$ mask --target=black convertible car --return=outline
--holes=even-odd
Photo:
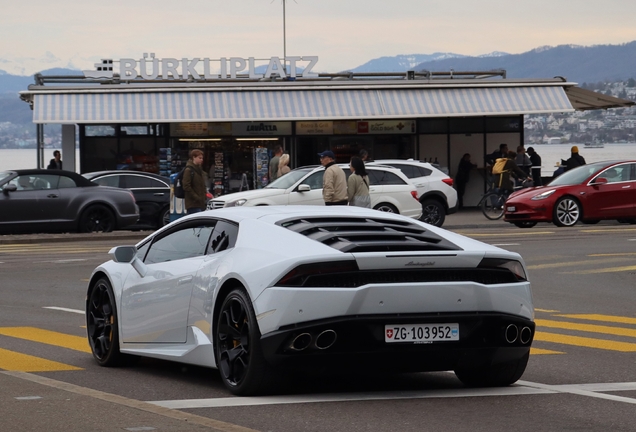
[[[67,232],[71,231],[88,232],[106,232],[127,227],[137,222],[139,215],[139,210],[132,193],[128,190],[102,186],[96,184],[74,172],[57,170],[30,169],[28,170],[0,171],[0,187],[2,191],[0,198],[0,233],[49,232]]]

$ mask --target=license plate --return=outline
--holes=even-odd
[[[508,206],[507,209],[507,211],[511,212],[515,212],[516,211],[516,207],[512,206]]]
[[[385,343],[429,343],[443,341],[459,341],[459,327],[457,323],[451,323],[449,324],[422,324],[400,325],[385,325]]]

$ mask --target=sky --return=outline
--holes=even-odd
[[[285,38],[283,38],[283,0],[111,0],[107,2],[91,0],[0,0],[0,70],[17,75],[30,75],[38,71],[54,67],[89,69],[102,58],[140,58],[151,51],[159,58],[190,58],[253,57],[258,58],[283,57],[285,39],[287,56],[319,56],[315,72],[337,72],[357,67],[374,58],[404,54],[428,54],[443,52],[467,55],[480,55],[498,51],[517,54],[539,47],[571,44],[584,46],[627,43],[636,40],[636,1],[626,0],[361,0],[287,0],[285,7]]]

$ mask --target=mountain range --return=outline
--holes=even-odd
[[[626,80],[636,76],[636,40],[625,44],[585,46],[567,45],[540,47],[521,54],[510,54],[498,51],[479,56],[469,56],[453,53],[414,54],[375,58],[349,71],[356,72],[404,72],[409,70],[448,71],[452,69],[456,71],[485,71],[499,69],[507,70],[507,78],[549,78],[561,76],[579,84]],[[35,82],[32,76],[12,75],[0,69],[0,123],[7,122],[19,124],[31,122],[31,114],[27,104],[19,100],[16,94]],[[43,71],[43,75],[73,75],[82,73],[75,69],[56,68]],[[0,59],[0,64],[8,64],[7,60]]]

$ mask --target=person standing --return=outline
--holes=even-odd
[[[459,163],[454,183],[456,186],[458,198],[458,208],[461,209],[463,208],[463,196],[465,192],[466,185],[469,180],[470,171],[478,166],[471,162],[471,156],[469,153],[465,153]]]
[[[517,152],[515,162],[519,168],[525,172],[527,176],[530,176],[530,172],[532,163],[529,157],[526,153],[525,149],[523,145],[519,145],[517,148]]]
[[[282,146],[278,145],[274,147],[274,157],[271,158],[269,166],[269,182],[272,182],[278,178],[278,174],[280,157],[282,156],[283,152]]]
[[[542,186],[541,168],[542,162],[540,155],[535,151],[533,147],[529,147],[527,150],[528,155],[532,164],[531,171],[531,175],[533,179],[533,186]]]
[[[63,166],[61,158],[61,154],[59,150],[55,150],[53,153],[54,158],[50,160],[50,162],[48,166],[47,165],[47,169],[61,170],[63,169],[62,165]]]
[[[190,157],[184,169],[183,178],[183,189],[185,193],[185,206],[187,214],[191,214],[203,211],[206,207],[206,181],[202,167],[203,161],[203,150],[195,149],[190,152]]]
[[[321,165],[325,167],[325,171],[323,177],[323,190],[322,192],[325,205],[348,205],[347,180],[344,171],[335,162],[335,156],[332,151],[326,150],[319,154]]]
[[[277,173],[277,178],[279,178],[286,174],[290,172],[290,167],[288,166],[290,158],[289,154],[284,154],[280,155],[279,163],[279,167]]]
[[[361,158],[355,156],[351,158],[350,164],[351,174],[347,181],[348,202],[350,206],[356,206],[360,207],[371,208],[369,180],[364,163]]]
[[[359,151],[359,158],[364,162],[370,162],[369,158],[369,154],[367,150],[363,149]]]
[[[571,156],[566,162],[566,166],[565,171],[569,171],[569,170],[586,164],[586,163],[585,159],[581,156],[579,155],[579,151],[577,146],[572,146],[571,149]]]

